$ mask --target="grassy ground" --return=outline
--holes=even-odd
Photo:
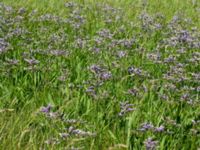
[[[96,1],[90,0],[85,1],[79,0],[73,2],[50,0],[4,0],[0,5],[0,149],[4,150],[23,149],[42,149],[62,149],[107,150],[144,149],[151,150],[155,149],[178,150],[196,150],[200,148],[200,101],[199,97],[200,89],[200,1],[180,0],[100,0]]]

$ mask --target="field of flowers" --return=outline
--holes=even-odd
[[[194,0],[84,0],[63,1],[55,0],[3,0],[0,4],[0,150],[127,150],[200,150],[200,0]]]

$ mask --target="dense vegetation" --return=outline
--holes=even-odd
[[[75,150],[103,150],[144,149],[151,150],[155,149],[178,150],[196,150],[200,148],[200,38],[200,1],[174,0],[136,0],[82,1],[31,0],[4,0],[0,5],[0,149],[4,150],[27,149],[44,150],[48,149]]]

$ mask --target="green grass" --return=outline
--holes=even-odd
[[[182,34],[178,31],[188,31],[196,43],[200,42],[200,1],[180,0],[149,0],[145,5],[143,0],[100,0],[96,1],[90,0],[84,1],[80,0],[72,1],[79,5],[68,9],[64,6],[67,1],[45,0],[2,0],[3,4],[13,7],[13,12],[0,7],[0,149],[5,150],[23,149],[27,150],[50,149],[67,149],[78,148],[86,150],[102,150],[145,149],[144,141],[151,137],[158,142],[156,145],[157,149],[165,150],[197,150],[200,146],[200,128],[199,77],[194,77],[199,75],[200,66],[199,59],[199,47],[192,47],[188,41],[179,42],[174,48],[167,41]],[[135,109],[122,116],[118,116],[121,110],[120,103],[127,101]],[[69,131],[71,127],[95,134],[94,135],[78,136]],[[35,70],[29,70],[26,60],[33,57],[39,61]],[[161,54],[161,63],[157,63],[146,56],[157,51]],[[128,73],[129,66],[142,69],[142,75],[136,75]],[[108,46],[116,41],[123,43],[123,40],[134,40],[130,47],[122,44],[114,44],[113,48]],[[98,32],[102,29],[108,29],[112,37],[99,37]],[[78,15],[86,19],[82,25],[80,20],[71,15],[73,10],[81,11]],[[154,127],[146,131],[139,131],[143,123],[151,123]],[[60,19],[39,20],[43,14],[50,14]],[[179,23],[174,23],[174,29],[170,29],[169,25],[175,15],[180,17]],[[51,112],[46,114],[41,112],[41,107],[49,105],[53,106]],[[99,65],[103,71],[95,74],[90,67],[94,64]],[[64,50],[68,55],[56,56],[51,50]],[[145,13],[152,23],[147,22],[138,17]],[[113,74],[109,79],[102,79],[103,72]],[[155,128],[164,125],[164,132],[154,132]],[[165,62],[169,56],[177,57],[175,62]],[[176,80],[171,80],[164,77],[169,71]],[[117,57],[117,53],[122,50],[127,55],[121,58]],[[8,60],[18,59],[18,65],[11,65]],[[55,138],[59,143],[48,144],[45,142]],[[26,12],[20,15],[18,9],[22,7],[26,8]],[[69,133],[70,137],[64,138],[60,137],[60,133]],[[4,48],[1,43],[9,43],[5,52],[1,52]],[[81,39],[83,43],[82,47],[77,46],[77,41]],[[80,27],[74,28],[72,23],[81,23]],[[183,48],[187,49],[184,54],[177,51]],[[106,5],[110,6],[113,10],[105,11]],[[129,90],[134,88],[136,94],[130,94]],[[154,28],[158,23],[162,25],[161,29]],[[189,93],[189,97],[182,100],[185,93]],[[93,48],[99,48],[100,52],[94,52]],[[90,88],[94,88],[93,92],[85,92]],[[70,123],[69,119],[75,119],[76,123]],[[64,82],[58,79],[65,76]],[[177,87],[169,89],[170,84]],[[52,112],[56,112],[57,116],[53,117]],[[106,23],[107,19],[111,19],[111,23]],[[180,62],[183,67],[176,67]],[[196,31],[192,31],[192,27],[196,27]],[[146,26],[146,22],[148,27],[143,28],[142,24]],[[166,94],[167,100],[162,99]],[[183,77],[188,78],[177,81]],[[194,62],[188,61],[195,58]],[[119,21],[114,19],[120,17]],[[36,13],[31,12],[36,9]],[[188,17],[192,21],[187,21]]]

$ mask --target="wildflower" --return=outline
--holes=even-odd
[[[190,95],[187,93],[186,93],[181,96],[181,100],[186,101],[190,99]]]
[[[128,92],[130,94],[134,96],[136,96],[137,95],[139,91],[135,88],[131,88],[133,89],[129,89]]]
[[[35,59],[36,58],[28,59],[25,58],[24,61],[28,63],[28,64],[32,66],[40,63],[40,61]]]
[[[99,31],[98,34],[100,37],[105,38],[112,39],[112,36],[114,35],[111,34],[109,29],[103,29]]]
[[[197,92],[200,92],[200,87],[199,85],[196,89]]]
[[[50,50],[50,54],[56,56],[63,56],[67,55],[67,52],[64,50]]]
[[[180,48],[182,49],[177,50],[177,53],[182,54],[186,53],[186,50],[184,48]]]
[[[200,124],[200,120],[192,120],[192,124],[195,125],[196,125]]]
[[[65,75],[61,75],[58,79],[58,80],[63,82],[67,80],[67,77]]]
[[[200,132],[196,129],[190,129],[190,132],[194,135],[198,134]]]
[[[80,136],[94,136],[95,134],[88,131],[84,131],[79,129],[76,129],[71,132],[74,134]]]
[[[175,62],[176,58],[177,57],[172,56],[168,56],[170,57],[164,59],[165,64],[166,63],[170,63]]]
[[[6,11],[6,12],[11,13],[13,10],[14,9],[10,6],[5,6],[4,4],[4,7]]]
[[[49,104],[45,107],[43,106],[40,111],[47,114],[48,113],[49,113],[52,108],[52,106],[53,105]]]
[[[163,132],[165,129],[166,128],[162,125],[160,126],[155,128],[155,132]]]
[[[156,23],[155,25],[154,23],[154,27],[157,31],[158,30],[162,28],[162,25],[158,23]]]
[[[128,101],[124,102],[120,102],[120,106],[121,112],[120,110],[119,116],[123,116],[129,112],[131,112],[135,110],[136,109],[132,107],[135,105],[128,103]]]
[[[65,7],[69,8],[76,7],[78,5],[76,3],[72,2],[68,2],[64,4],[65,6]]]
[[[155,150],[158,143],[159,142],[152,139],[153,138],[149,138],[144,141],[144,142],[146,149],[147,150]]]
[[[102,68],[98,65],[92,65],[90,68],[91,71],[97,74],[100,74],[98,73],[102,72]]]
[[[68,133],[61,133],[59,134],[61,138],[65,139],[69,137],[71,135]]]
[[[83,48],[85,46],[86,42],[86,41],[80,38],[79,38],[75,41],[75,45],[79,48]]]
[[[135,41],[135,39],[129,39],[131,40],[123,39],[121,40],[119,40],[118,44],[120,44],[120,46],[127,48],[131,48],[133,45]]]
[[[126,56],[126,52],[124,51],[118,51],[117,55],[120,59],[121,58]]]
[[[0,39],[0,54],[7,51],[7,49],[9,45],[10,44],[6,42],[5,39],[1,38]]]
[[[45,141],[45,144],[49,145],[53,145],[58,144],[60,143],[58,139],[54,138],[52,138],[50,139]]]
[[[19,62],[19,60],[13,59],[8,59],[7,61],[9,65],[17,65]]]
[[[128,73],[134,75],[142,75],[142,70],[138,68],[133,67],[129,67],[128,69]]]
[[[155,127],[150,123],[144,123],[142,124],[141,125],[141,126],[139,130],[140,131],[145,131],[153,129]]]
[[[71,128],[70,126],[68,130],[69,134],[73,134],[77,136],[85,136],[83,137],[90,136],[96,136],[96,133],[93,133],[88,131],[84,131],[79,129],[75,129],[75,128],[71,126]]]
[[[107,80],[111,78],[112,76],[113,75],[109,72],[103,72],[102,74],[101,72],[100,79],[105,80]]]
[[[103,38],[101,37],[95,37],[94,40],[95,44],[98,46],[102,44],[103,42]]]
[[[26,10],[25,8],[21,8],[18,10],[18,14],[22,15],[23,14],[27,11]]]
[[[166,101],[170,98],[168,96],[164,94],[161,94],[159,95],[161,99]]]
[[[55,119],[63,117],[62,116],[60,113],[56,112],[50,112],[47,114],[47,118],[48,117],[52,119]]]
[[[161,54],[159,53],[149,53],[148,55],[147,53],[147,58],[153,61],[157,62],[161,60]]]
[[[91,86],[86,89],[86,93],[88,93],[88,95],[93,96],[91,97],[96,98],[97,94],[96,90],[94,86]]]
[[[85,123],[85,121],[74,119],[68,119],[63,121],[66,123],[71,124],[76,124],[81,123],[81,124]]]

